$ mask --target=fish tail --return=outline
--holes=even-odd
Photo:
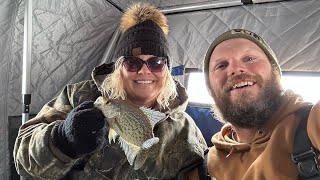
[[[120,136],[119,141],[120,145],[127,157],[127,159],[130,165],[133,165],[134,160],[137,154],[140,150],[140,148],[132,144],[127,142]]]

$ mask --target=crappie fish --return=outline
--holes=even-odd
[[[126,155],[129,163],[133,165],[135,158],[141,149],[148,149],[159,142],[159,138],[154,136],[153,131],[154,126],[162,120],[166,118],[165,114],[148,108],[142,107],[137,107],[127,101],[115,99],[109,99],[105,97],[99,96],[96,100],[94,104],[100,110],[101,110],[105,117],[110,129],[108,134],[109,144],[112,140],[114,143],[119,135],[119,140],[120,144]],[[142,162],[138,162],[138,164],[142,164]]]

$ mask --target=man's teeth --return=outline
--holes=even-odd
[[[232,88],[233,89],[246,86],[252,86],[253,84],[253,82],[252,82],[244,81],[246,82],[241,82],[234,85]]]
[[[149,84],[153,82],[149,80],[147,81],[136,81],[137,83],[142,84]]]

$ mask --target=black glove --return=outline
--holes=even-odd
[[[61,121],[55,125],[51,133],[52,139],[54,144],[65,154],[73,158],[81,157],[79,156],[83,155],[88,154],[96,150],[102,146],[106,141],[105,137],[107,129],[105,125],[104,117],[101,111],[94,107],[93,101],[86,101],[81,104],[72,110],[68,115],[65,121]]]

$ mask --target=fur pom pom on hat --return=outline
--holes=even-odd
[[[239,38],[243,38],[251,41],[261,48],[267,56],[271,65],[272,65],[279,74],[281,77],[281,70],[276,56],[273,51],[263,38],[253,32],[243,29],[232,29],[222,34],[215,39],[209,47],[206,53],[204,61],[204,66],[205,80],[207,85],[209,85],[208,83],[209,73],[208,75],[209,68],[209,64],[212,53],[216,46],[222,42],[230,39]]]
[[[117,58],[121,56],[135,56],[143,54],[146,55],[152,55],[160,57],[166,57],[168,60],[168,66],[170,70],[171,62],[169,44],[166,38],[166,36],[169,31],[167,23],[167,19],[165,15],[158,9],[154,6],[150,4],[142,3],[138,3],[129,7],[125,12],[122,17],[121,22],[121,29],[123,33],[121,39],[120,39],[115,51],[115,57]]]

